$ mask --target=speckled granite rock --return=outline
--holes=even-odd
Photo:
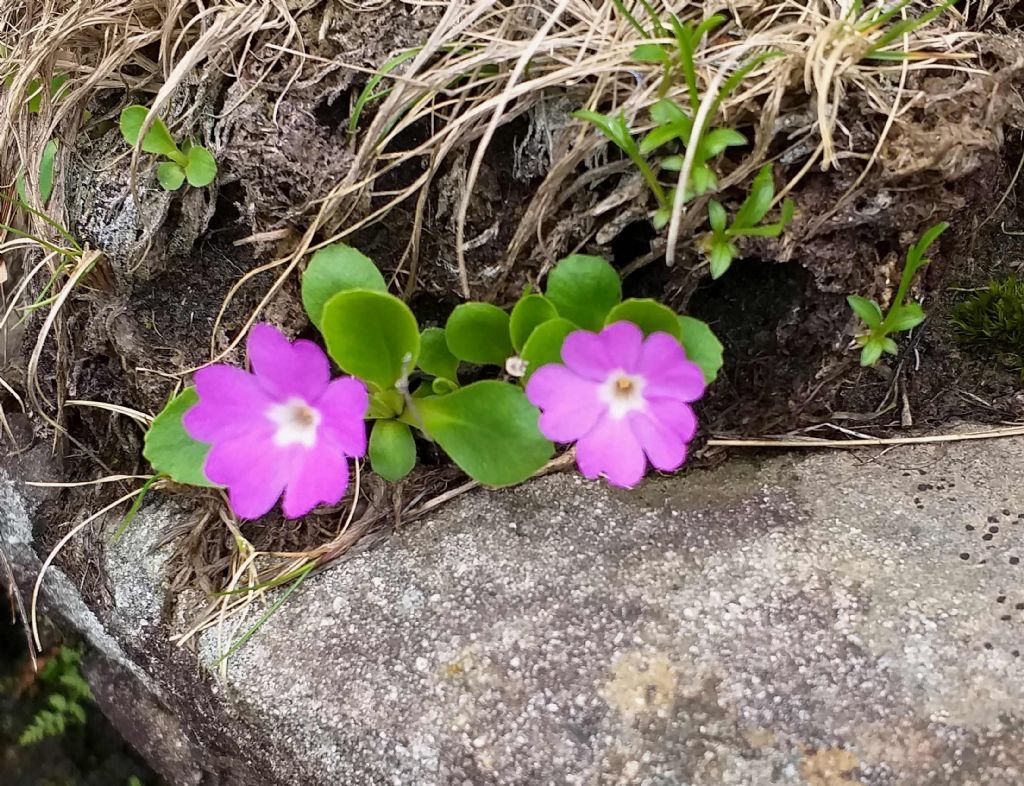
[[[1020,786],[1024,775],[1024,441],[1004,440],[896,449],[883,455],[834,453],[737,459],[715,470],[649,482],[634,492],[618,492],[566,475],[540,479],[519,489],[467,495],[373,550],[310,580],[230,662],[220,721],[237,729],[242,760],[272,749],[273,764],[250,784],[616,784],[732,786]],[[170,506],[158,503],[134,526],[135,535],[107,557],[117,599],[131,581],[131,599],[106,615],[118,639],[147,620],[150,632],[159,629],[159,561],[137,562]],[[202,641],[200,660],[209,671],[218,653],[211,634]],[[141,567],[117,574],[123,559]],[[158,663],[146,669],[159,681]]]

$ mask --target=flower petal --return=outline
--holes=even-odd
[[[258,324],[251,329],[247,344],[247,353],[259,383],[271,397],[281,400],[297,395],[310,403],[323,394],[330,380],[330,367],[328,359],[322,349],[311,341],[299,340],[292,343],[274,326],[267,324]]]
[[[352,457],[361,457],[365,455],[367,447],[366,425],[364,419],[369,407],[369,398],[365,383],[352,377],[342,377],[331,382],[324,393],[314,404],[321,413],[323,420],[320,428],[326,430],[344,453]]]
[[[690,442],[696,434],[697,428],[697,420],[691,406],[676,399],[657,397],[648,399],[648,412],[658,423],[670,430],[686,443]]]
[[[603,342],[598,334],[582,330],[571,332],[565,339],[561,349],[561,354],[564,364],[572,371],[580,376],[593,381],[603,381],[610,371],[614,368],[609,360]]]
[[[314,448],[297,457],[292,478],[285,489],[282,508],[285,516],[290,519],[301,517],[320,504],[334,505],[341,501],[348,485],[349,477],[349,469],[344,453],[337,447],[323,441]]]
[[[643,331],[634,323],[626,321],[620,321],[607,326],[601,331],[600,336],[608,358],[613,368],[621,368],[630,372],[635,371],[644,341]]]
[[[695,401],[703,395],[706,385],[703,374],[700,367],[688,360],[682,347],[674,337],[666,333],[658,332],[650,335],[643,344],[638,364],[638,370],[647,380],[645,396],[664,396],[679,399],[683,401]]]
[[[610,372],[620,368],[631,372],[636,365],[643,340],[643,334],[639,327],[629,322],[618,322],[606,327],[598,334],[587,331],[576,331],[568,335],[563,343],[561,353],[565,365],[580,376],[595,381],[604,381]]]
[[[262,436],[269,433],[273,426],[263,415],[272,402],[257,382],[255,376],[241,369],[226,365],[215,365],[198,370],[194,376],[199,402],[185,413],[182,424],[189,435],[200,442],[211,443],[240,436],[247,433]]]
[[[229,499],[232,509],[239,518],[256,519],[270,511],[282,493],[289,478],[289,459],[292,451],[284,451],[274,446],[272,441],[253,440],[246,435],[215,444],[211,449],[204,464],[204,473],[211,482],[228,487]]]
[[[604,475],[612,485],[629,488],[637,484],[645,475],[647,464],[642,448],[627,419],[616,420],[606,415],[584,436],[577,443],[577,465],[585,477],[592,479]]]
[[[575,441],[588,432],[608,407],[598,398],[598,383],[582,377],[561,364],[550,364],[537,370],[527,383],[526,394],[529,401],[543,411],[537,423],[541,433],[550,440],[563,443]]]
[[[684,462],[687,454],[687,442],[672,427],[660,422],[648,412],[633,412],[628,416],[631,427],[651,464],[657,469],[664,472],[676,471]]]

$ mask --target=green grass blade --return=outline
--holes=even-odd
[[[350,134],[355,134],[362,114],[367,104],[384,97],[391,92],[391,88],[376,91],[377,87],[384,78],[402,64],[413,58],[421,52],[422,48],[417,47],[400,53],[391,58],[384,63],[379,72],[370,78],[357,98],[348,122],[348,130]]]
[[[623,0],[613,0],[614,5],[619,12],[640,35],[645,38],[650,38],[650,35],[631,12],[627,9]]]
[[[295,581],[282,595],[259,619],[255,624],[240,637],[224,655],[220,657],[214,665],[219,666],[232,655],[242,648],[249,640],[281,607],[288,599],[302,584],[316,563],[311,563],[302,569]]]
[[[147,480],[139,490],[132,504],[112,538],[112,543],[117,543],[124,534],[138,513],[148,492],[156,481],[164,477],[163,475],[154,475]]]

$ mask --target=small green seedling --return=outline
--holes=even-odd
[[[920,305],[914,302],[904,303],[907,291],[917,272],[931,261],[924,255],[937,238],[949,227],[949,223],[943,222],[930,228],[908,252],[900,284],[889,310],[884,316],[880,306],[876,301],[852,294],[847,299],[850,306],[870,330],[856,337],[857,344],[862,347],[861,366],[874,366],[883,353],[897,354],[898,348],[890,334],[912,330],[926,318]]]
[[[217,175],[217,166],[214,157],[206,148],[187,141],[179,148],[162,119],[156,116],[141,143],[141,149],[145,152],[161,155],[169,160],[160,163],[157,169],[157,180],[166,191],[176,191],[186,179],[193,187],[202,187],[210,184]],[[123,137],[132,146],[138,145],[140,133],[149,111],[146,107],[136,105],[125,108],[120,115],[119,125]]]
[[[913,0],[902,0],[887,8],[882,3],[863,14],[863,0],[856,0],[851,6],[846,18],[852,25],[856,33],[868,41],[861,59],[900,61],[920,58],[928,55],[922,52],[895,50],[887,50],[886,47],[900,43],[904,37],[927,25],[954,4],[955,0],[946,0],[919,17],[899,20],[887,28],[885,26],[907,7]]]
[[[721,203],[711,199],[708,206],[709,218],[712,231],[702,243],[704,252],[708,257],[712,279],[717,279],[727,271],[731,264],[741,253],[733,241],[739,237],[778,237],[793,217],[794,207],[792,200],[787,199],[782,203],[779,221],[769,224],[760,224],[768,212],[775,197],[774,179],[771,164],[766,164],[754,179],[750,193],[729,225],[727,212]]]

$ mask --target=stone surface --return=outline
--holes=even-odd
[[[995,440],[867,452],[744,457],[678,478],[651,480],[633,492],[615,491],[568,474],[540,479],[517,489],[469,494],[399,532],[389,542],[310,579],[228,663],[226,683],[207,678],[218,725],[237,734],[240,766],[253,768],[246,784],[635,784],[844,786],[1018,786],[1024,774],[1024,441]],[[172,685],[158,657],[140,658],[139,631],[163,635],[160,557],[147,547],[175,517],[175,506],[165,501],[153,503],[107,560],[116,606],[101,613],[109,630],[159,684]],[[210,675],[225,639],[211,632],[201,640],[200,661]],[[195,746],[203,747],[202,726],[182,718]]]

